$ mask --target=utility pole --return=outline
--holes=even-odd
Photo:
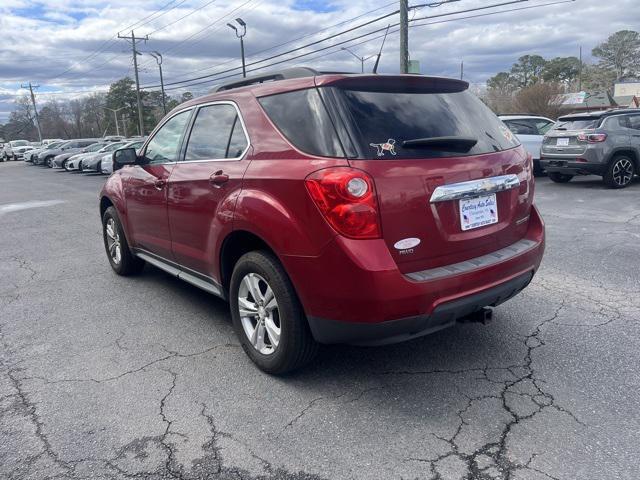
[[[400,0],[400,74],[407,74],[409,70],[408,36],[408,0]]]
[[[163,79],[162,64],[162,60],[163,62],[162,55],[157,51],[149,52],[150,55],[156,59],[159,68],[159,72],[161,85],[162,101],[164,114],[166,115],[167,111],[165,93]]]
[[[583,61],[582,46],[580,46],[579,53],[579,64],[578,85],[578,92],[582,92],[582,81]]]
[[[122,36],[118,33],[118,38],[122,38],[131,41],[136,84],[136,90],[137,102],[138,114],[139,130],[142,136],[144,131],[143,116],[143,111],[140,92],[139,77],[138,72],[137,55],[142,55],[136,49],[136,41],[148,41],[148,34],[144,37],[135,37],[134,31],[132,29],[130,37],[126,36]]]
[[[460,75],[460,79],[463,80],[464,74],[464,61],[461,61]]]
[[[118,123],[117,112],[124,109],[126,107],[122,107],[117,109],[113,109],[105,107],[104,106],[105,109],[110,111],[113,112],[116,129],[116,135],[119,136],[120,136],[119,127]]]
[[[29,88],[30,92],[31,99],[34,110],[35,122],[40,142],[42,142],[42,135],[39,120],[35,97],[33,92],[33,88],[39,88],[39,85],[32,85],[30,81],[28,85],[29,86],[21,85],[21,88]]]

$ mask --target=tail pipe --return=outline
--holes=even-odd
[[[466,316],[462,317],[457,320],[460,323],[480,323],[486,325],[490,323],[493,319],[493,310],[485,307]]]

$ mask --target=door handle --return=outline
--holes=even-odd
[[[166,181],[164,180],[159,180],[161,179],[154,181],[154,187],[155,185],[156,189],[161,190],[166,185]]]
[[[229,181],[229,177],[226,173],[225,175],[221,169],[210,176],[210,184],[215,187],[219,188],[227,182]]]

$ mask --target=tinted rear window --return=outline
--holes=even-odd
[[[361,156],[370,159],[401,158],[431,158],[476,155],[506,150],[518,146],[519,142],[504,124],[474,95],[467,91],[448,93],[407,93],[343,90],[339,90],[338,97],[342,97],[345,114],[350,119],[347,123]],[[415,148],[403,148],[403,141],[419,139],[432,139],[437,137],[466,137],[476,139],[477,143],[466,152],[448,151],[446,147],[435,148],[425,145]]]
[[[554,129],[555,130],[576,130],[591,129],[596,128],[599,122],[600,118],[598,116],[593,118],[586,118],[570,119],[572,118],[559,119],[559,120]]]
[[[333,125],[317,90],[314,88],[263,97],[258,100],[269,117],[286,138],[297,148],[306,153],[319,156],[334,157],[345,157]]]

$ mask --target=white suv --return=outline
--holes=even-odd
[[[26,140],[14,140],[8,142],[4,144],[1,157],[2,161],[17,160],[17,154],[18,152],[14,150],[20,147],[30,147],[30,142]]]
[[[541,149],[544,136],[553,126],[555,122],[547,117],[523,114],[510,114],[498,116],[517,137],[525,148],[533,156],[534,170],[534,175],[541,175],[543,170],[540,164]]]

